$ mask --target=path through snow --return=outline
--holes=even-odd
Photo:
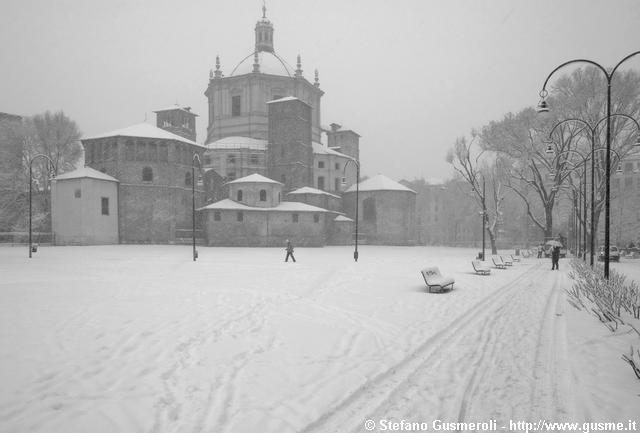
[[[485,277],[473,274],[470,261],[476,250],[445,248],[362,247],[358,264],[351,261],[351,248],[296,249],[298,263],[285,263],[282,249],[201,248],[199,262],[192,263],[189,248],[165,246],[42,248],[30,262],[19,248],[0,248],[0,412],[0,431],[65,432],[155,432],[278,433],[361,432],[366,418],[430,422],[437,418],[447,421],[574,420],[576,416],[606,415],[589,395],[596,390],[575,369],[598,369],[586,351],[579,363],[569,362],[566,333],[564,290],[570,284],[564,272],[550,272],[548,260],[531,259]],[[419,269],[435,264],[456,278],[455,290],[446,294],[426,294]],[[626,416],[630,411],[616,411],[615,416]]]

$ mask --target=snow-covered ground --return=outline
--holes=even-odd
[[[528,259],[506,270],[493,270],[490,276],[474,275],[470,263],[477,249],[361,246],[359,263],[353,263],[351,247],[296,248],[297,263],[284,263],[284,249],[200,248],[200,260],[192,262],[190,247],[172,246],[43,247],[30,261],[25,248],[0,248],[0,432],[310,432],[361,432],[367,419],[380,420],[406,420],[411,422],[496,420],[499,427],[512,421],[624,421],[638,419],[640,383],[619,356],[628,349],[628,336],[614,336],[591,316],[573,309],[565,302],[564,291],[571,283],[566,274],[568,263],[561,259],[561,272],[550,271],[550,260]],[[455,290],[446,294],[427,294],[419,269],[432,264],[456,278]],[[613,266],[640,278],[640,261]]]

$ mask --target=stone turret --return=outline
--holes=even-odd
[[[264,51],[273,53],[274,51],[273,37],[274,29],[273,25],[266,17],[266,6],[263,5],[263,15],[261,20],[256,23],[255,32],[255,51],[260,52]]]

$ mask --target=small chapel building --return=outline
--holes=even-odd
[[[282,201],[283,184],[258,174],[253,174],[228,183],[229,197],[197,210],[202,213],[206,236],[206,244],[210,246],[282,246],[288,238],[298,246],[324,246],[327,242],[327,224],[336,213],[322,208],[299,202]]]

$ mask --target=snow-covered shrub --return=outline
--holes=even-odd
[[[604,278],[603,267],[599,264],[593,269],[584,262],[579,260],[573,260],[571,264],[572,270],[569,275],[574,281],[574,285],[567,292],[569,303],[579,310],[585,310],[591,312],[608,328],[615,333],[622,325],[626,330],[635,331],[640,338],[640,288],[635,281],[627,282],[626,276],[610,269],[609,280]],[[640,351],[631,346],[630,353],[622,356],[623,360],[630,364],[636,376],[640,379]]]

